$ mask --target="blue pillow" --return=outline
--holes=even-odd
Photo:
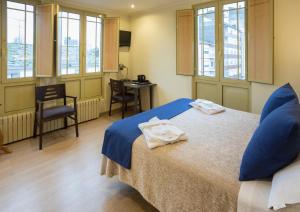
[[[290,164],[297,156],[300,151],[300,106],[297,100],[295,99],[278,108],[268,115],[256,130],[247,147],[244,153],[240,169],[240,181],[260,179],[271,177],[276,172],[280,169]]]
[[[269,98],[264,107],[262,111],[260,122],[261,123],[267,116],[269,114],[274,110],[279,107],[288,102],[294,99],[297,99],[298,102],[298,98],[296,93],[289,83],[279,88],[275,91],[273,93]]]

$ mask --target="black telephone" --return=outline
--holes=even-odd
[[[145,82],[146,80],[146,76],[144,75],[139,75],[137,76],[138,80],[137,78],[138,82]]]

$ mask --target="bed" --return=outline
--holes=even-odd
[[[174,124],[187,133],[189,138],[187,142],[181,142],[151,150],[147,148],[142,135],[137,138],[132,147],[131,169],[124,168],[115,162],[104,156],[102,159],[101,174],[109,177],[118,176],[119,180],[138,190],[145,199],[160,211],[208,211],[212,212],[217,211],[260,211],[271,211],[266,209],[267,204],[262,197],[259,202],[255,200],[257,192],[266,198],[271,182],[266,181],[260,186],[256,186],[259,184],[241,184],[238,179],[241,159],[248,143],[259,122],[259,116],[254,114],[233,110],[226,107],[226,112],[210,116],[202,113],[201,111],[192,108],[171,119]]]

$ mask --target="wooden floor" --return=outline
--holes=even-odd
[[[9,155],[0,154],[0,211],[32,211],[49,211],[53,212],[60,211],[82,211],[87,212],[92,211],[103,212],[126,211],[134,212],[143,211],[156,211],[151,205],[146,202],[138,192],[128,186],[117,181],[117,179],[110,179],[99,175],[101,154],[100,156],[100,149],[106,127],[110,125],[114,118],[102,117],[102,118],[79,125],[80,134],[80,138],[75,138],[75,131],[73,127],[66,130],[57,131],[49,134],[44,137],[44,150],[38,151],[38,139],[30,139],[13,144],[8,146],[14,152]]]

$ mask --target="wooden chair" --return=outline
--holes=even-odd
[[[132,93],[127,92],[125,85],[124,87],[124,83],[122,80],[118,80],[110,79],[111,94],[110,103],[109,116],[111,116],[112,108],[112,104],[119,103],[123,104],[122,105],[122,119],[124,119],[124,114],[126,110],[127,112],[128,103],[136,101],[135,100],[135,95]],[[140,91],[138,91],[138,97],[140,113],[142,111],[141,104]]]
[[[45,122],[57,119],[64,118],[64,128],[67,129],[67,119],[68,117],[75,121],[75,125],[76,137],[80,136],[78,130],[77,107],[77,97],[69,96],[66,95],[65,84],[57,84],[59,85],[42,86],[36,87],[35,92],[36,108],[34,124],[34,129],[33,136],[36,137],[37,133],[37,128],[39,125],[39,149],[42,150],[42,145],[43,127]],[[54,107],[44,108],[44,104],[49,101],[62,100],[63,98],[63,105],[56,106]],[[73,99],[73,107],[67,106],[67,98]]]

